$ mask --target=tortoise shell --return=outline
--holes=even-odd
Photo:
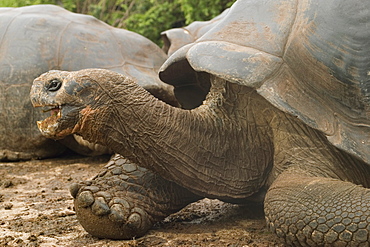
[[[358,0],[351,1],[339,0],[239,0],[234,4],[225,17],[195,42],[182,47],[169,58],[161,68],[160,76],[162,80],[175,86],[175,93],[181,104],[190,109],[200,105],[206,94],[209,87],[209,74],[215,75],[231,82],[253,88],[274,106],[299,118],[306,124],[323,132],[332,144],[370,164],[370,6],[366,1]]]
[[[163,50],[170,56],[177,50],[183,46],[192,43],[196,40],[202,36],[207,32],[223,18],[227,13],[230,9],[226,9],[219,15],[208,21],[195,21],[185,27],[179,28],[175,28],[168,30],[161,33],[161,37],[164,43]]]

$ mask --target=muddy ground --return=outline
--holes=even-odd
[[[128,241],[115,241],[95,238],[88,234],[79,224],[73,209],[73,201],[68,189],[70,183],[92,178],[108,160],[108,156],[93,157],[69,156],[69,157],[44,160],[38,160],[23,162],[0,163],[0,246],[153,246],[231,246],[235,247],[244,246],[284,246],[274,235],[267,230],[261,206],[241,206],[233,205],[214,200],[205,199],[190,205],[178,213],[171,216],[154,227],[144,237]]]

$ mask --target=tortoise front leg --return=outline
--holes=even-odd
[[[133,163],[119,155],[115,155],[100,173],[94,179],[77,184],[73,184],[70,189],[72,195],[75,199],[74,204],[78,220],[87,232],[94,236],[102,238],[119,239],[130,239],[144,235],[153,224],[163,219],[170,214],[179,210],[190,203],[202,198],[176,184],[166,180],[148,170]]]
[[[275,232],[278,236],[284,238],[287,243],[293,246],[369,246],[370,238],[370,190],[361,186],[352,183],[330,178],[320,177],[314,177],[298,172],[292,172],[286,171],[280,175],[272,185],[267,193],[265,201],[265,212],[267,222],[271,230]]]

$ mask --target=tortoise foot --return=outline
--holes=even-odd
[[[79,192],[76,196],[74,204],[78,219],[84,229],[92,235],[100,238],[121,239],[130,239],[144,235],[155,222],[153,218],[149,215],[145,209],[147,207],[142,207],[134,200],[138,200],[139,196],[130,198],[124,197],[113,196],[114,193],[110,193],[106,191],[102,190],[94,192],[91,187],[100,188],[97,186],[92,185],[90,186],[86,185],[80,187]]]
[[[200,198],[183,188],[158,176],[150,171],[136,165],[119,155],[115,155],[98,175],[90,181],[86,181],[71,185],[70,190],[71,194],[75,199],[74,204],[78,220],[87,232],[94,236],[102,238],[119,239],[130,239],[142,236],[151,228],[153,224],[163,219],[170,214],[179,210],[183,207],[192,202]]]

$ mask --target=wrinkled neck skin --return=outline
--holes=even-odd
[[[202,106],[192,110],[185,110],[173,107],[157,99],[135,84],[124,87],[112,84],[106,85],[96,104],[81,111],[82,118],[74,131],[87,140],[105,145],[140,165],[159,173],[163,177],[173,181],[203,196],[231,201],[243,200],[269,186],[281,172],[294,164],[305,167],[305,166],[325,163],[324,171],[318,170],[325,176],[334,176],[343,177],[349,174],[336,174],[338,160],[344,159],[339,151],[332,156],[333,149],[323,136],[302,124],[296,119],[275,109],[253,90],[213,77],[211,90]]]

